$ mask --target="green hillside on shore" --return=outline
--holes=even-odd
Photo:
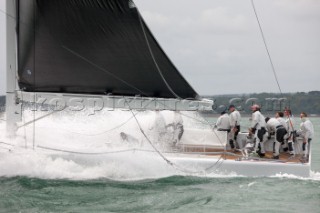
[[[262,106],[262,111],[266,114],[273,114],[277,111],[283,111],[286,107],[291,109],[294,115],[300,114],[301,112],[305,112],[310,115],[320,115],[320,91],[312,91],[308,92],[286,93],[283,94],[269,93],[261,93],[245,94],[223,95],[207,96],[205,97],[214,100],[214,113],[219,113],[225,109],[231,104],[233,104],[245,114],[251,114],[249,109],[252,104],[256,103]]]

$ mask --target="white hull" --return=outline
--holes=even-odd
[[[232,160],[225,160],[219,161],[217,166],[212,166],[219,160],[216,158],[203,158],[181,157],[173,157],[169,159],[176,163],[180,165],[187,164],[194,168],[200,168],[204,169],[212,167],[210,173],[218,174],[223,175],[236,175],[252,177],[270,176],[283,175],[292,175],[302,177],[310,177],[310,173],[311,167],[309,163],[305,164],[299,163],[291,163],[271,162],[251,160],[240,161]]]
[[[218,157],[212,157],[201,155],[180,154],[176,153],[164,154],[164,158],[152,151],[130,150],[117,152],[93,153],[69,153],[58,151],[46,150],[39,148],[33,150],[22,150],[9,152],[3,149],[1,151],[2,153],[0,158],[5,166],[6,161],[12,157],[12,161],[19,160],[13,164],[21,164],[29,171],[33,171],[39,169],[42,175],[41,168],[50,169],[50,166],[54,165],[58,162],[64,162],[68,164],[77,165],[73,167],[93,168],[102,166],[105,167],[105,172],[108,173],[110,169],[125,170],[121,173],[129,173],[124,175],[128,179],[134,179],[155,178],[176,175],[214,176],[223,176],[270,177],[280,175],[291,175],[299,177],[310,177],[311,166],[310,163],[290,163],[253,160],[244,160],[240,161],[234,160],[228,160]],[[34,176],[33,174],[25,173],[20,173],[17,171],[16,175],[29,175]],[[63,171],[64,165],[60,171],[64,173],[69,171]],[[6,155],[6,159],[2,158]]]

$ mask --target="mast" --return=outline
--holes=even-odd
[[[17,21],[16,14],[16,0],[6,0],[6,72],[7,83],[6,94],[6,104],[7,136],[12,138],[15,134],[16,128],[16,124],[21,118],[21,105],[17,97],[17,78],[16,80],[17,72],[17,55],[16,25]]]

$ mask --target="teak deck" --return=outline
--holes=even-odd
[[[301,163],[301,155],[297,155],[293,156],[288,153],[282,152],[280,154],[279,159],[275,160],[274,158],[273,160],[273,153],[269,151],[266,152],[265,156],[261,158],[257,156],[258,157],[251,157],[247,159],[246,158],[240,151],[233,152],[232,150],[226,150],[219,148],[197,147],[199,146],[181,146],[179,152],[181,153],[196,154],[200,155],[209,156],[221,157],[226,160],[249,160],[266,161],[270,160],[271,161],[285,163]]]

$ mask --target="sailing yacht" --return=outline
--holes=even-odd
[[[132,0],[7,0],[7,125],[8,141],[13,144],[10,152],[20,149],[29,149],[56,157],[61,157],[73,160],[108,162],[120,161],[124,162],[128,161],[124,153],[133,152],[137,155],[149,153],[160,158],[169,170],[173,170],[180,174],[206,174],[211,173],[244,175],[249,176],[267,176],[279,174],[292,174],[305,177],[310,175],[310,162],[302,163],[298,159],[281,156],[279,160],[263,159],[248,156],[245,152],[231,153],[226,132],[215,130],[210,123],[199,115],[199,111],[212,110],[213,101],[201,98],[172,63],[152,34]],[[238,137],[239,150],[245,151],[248,133],[240,133]],[[266,150],[270,153],[272,149],[272,141],[267,143]],[[174,119],[180,116],[180,124]],[[301,141],[294,144],[299,148]],[[169,128],[167,123],[173,123]],[[104,127],[103,131],[96,131]]]

